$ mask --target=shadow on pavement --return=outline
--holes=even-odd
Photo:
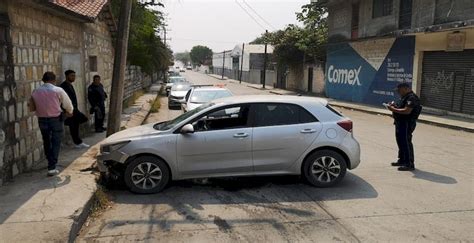
[[[71,175],[65,174],[64,170],[69,167],[78,158],[85,155],[89,152],[87,149],[76,149],[69,147],[61,147],[59,162],[57,166],[60,171],[59,175],[52,177],[47,177],[47,162],[44,161],[35,165],[33,171],[16,176],[13,180],[0,188],[0,224],[4,223],[26,203],[35,204],[37,200],[47,200],[51,193],[58,189],[71,183]],[[103,134],[95,134],[84,139],[86,143],[95,144],[103,139]],[[35,218],[39,212],[35,212],[35,215],[24,215],[24,218]]]
[[[139,195],[128,192],[124,188],[112,190],[113,202],[132,208],[131,204],[136,204],[140,209],[140,213],[145,215],[125,219],[109,218],[102,227],[106,229],[116,229],[125,225],[141,225],[147,227],[144,238],[151,237],[156,233],[156,229],[167,231],[190,226],[199,227],[203,225],[214,225],[222,232],[227,232],[237,225],[267,225],[284,234],[291,235],[285,220],[289,218],[304,222],[310,220],[316,227],[327,224],[330,217],[322,208],[323,201],[376,198],[379,194],[372,186],[361,178],[348,172],[345,179],[335,187],[327,188],[316,188],[306,184],[297,176],[277,176],[225,178],[201,180],[190,180],[173,182],[167,189],[160,193],[148,195]],[[234,213],[248,215],[252,216],[239,217]],[[222,214],[231,216],[222,218]],[[261,209],[255,211],[255,207]]]
[[[171,182],[170,186],[160,193],[148,195],[140,195],[129,192],[123,186],[115,189],[112,188],[116,203],[136,204],[159,204],[163,203],[167,204],[181,201],[190,204],[194,204],[193,207],[200,207],[199,204],[239,204],[266,203],[301,202],[354,199],[375,198],[379,195],[371,185],[361,178],[351,173],[347,173],[345,178],[338,185],[328,188],[319,188],[313,187],[305,183],[297,176],[271,176],[249,177],[214,178],[199,180],[188,180]]]
[[[424,171],[422,170],[416,169],[416,170],[412,172],[414,178],[425,180],[437,183],[444,184],[456,184],[457,182],[457,180],[456,179],[451,177],[438,174],[431,172]]]

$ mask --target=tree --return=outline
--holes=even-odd
[[[295,65],[299,65],[306,61],[306,62],[311,61],[325,61],[326,56],[327,34],[327,9],[315,3],[311,3],[303,6],[301,12],[296,14],[299,21],[303,23],[303,27],[292,25],[287,26],[285,29],[263,34],[250,43],[255,44],[260,44],[269,43],[275,47],[273,54],[280,64]]]
[[[328,25],[327,20],[328,12],[327,7],[321,5],[316,3],[312,3],[302,6],[302,12],[297,13],[297,19],[304,24],[305,33],[302,38],[300,42],[300,48],[311,57],[316,61],[325,61],[326,57],[326,48],[328,41]]]
[[[199,45],[193,47],[190,52],[190,57],[193,64],[198,65],[208,64],[211,63],[213,52],[211,49],[206,46],[203,46]]]
[[[165,71],[172,63],[172,52],[168,47],[164,45],[163,41],[159,35],[159,32],[164,25],[164,20],[162,12],[148,8],[150,6],[162,6],[162,4],[154,1],[131,0],[133,1],[130,25],[130,29],[128,51],[127,60],[129,64],[140,66],[145,73],[152,74],[157,71]],[[111,0],[113,14],[117,16],[120,6],[120,0]]]
[[[187,51],[179,53],[177,53],[175,55],[175,60],[179,61],[186,65],[188,65],[189,64],[191,59],[190,57],[190,53]]]

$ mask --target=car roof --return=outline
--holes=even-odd
[[[313,97],[303,96],[278,95],[239,95],[241,96],[236,96],[221,98],[214,101],[214,103],[228,104],[249,103],[282,103],[301,104],[299,105],[308,104],[317,104],[325,106],[329,103],[326,99]]]

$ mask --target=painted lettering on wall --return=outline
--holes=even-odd
[[[360,67],[356,69],[337,69],[332,65],[331,65],[328,70],[328,80],[330,83],[343,84],[354,85],[361,86],[360,80],[359,79],[359,75],[362,68],[362,66],[358,66]]]
[[[405,70],[405,68],[397,61],[395,61],[391,58],[387,58],[387,81],[392,82],[412,82],[413,75]]]

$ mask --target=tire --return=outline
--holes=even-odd
[[[167,166],[164,161],[155,157],[151,156],[142,156],[135,158],[132,162],[127,165],[124,175],[124,180],[126,185],[130,191],[135,193],[142,194],[149,194],[156,193],[161,191],[165,188],[168,183],[170,179],[170,172]]]
[[[347,162],[342,155],[337,152],[330,150],[321,150],[313,153],[305,159],[303,166],[303,175],[306,180],[313,186],[322,188],[326,187],[330,187],[340,182],[344,177],[346,173],[347,169]]]

